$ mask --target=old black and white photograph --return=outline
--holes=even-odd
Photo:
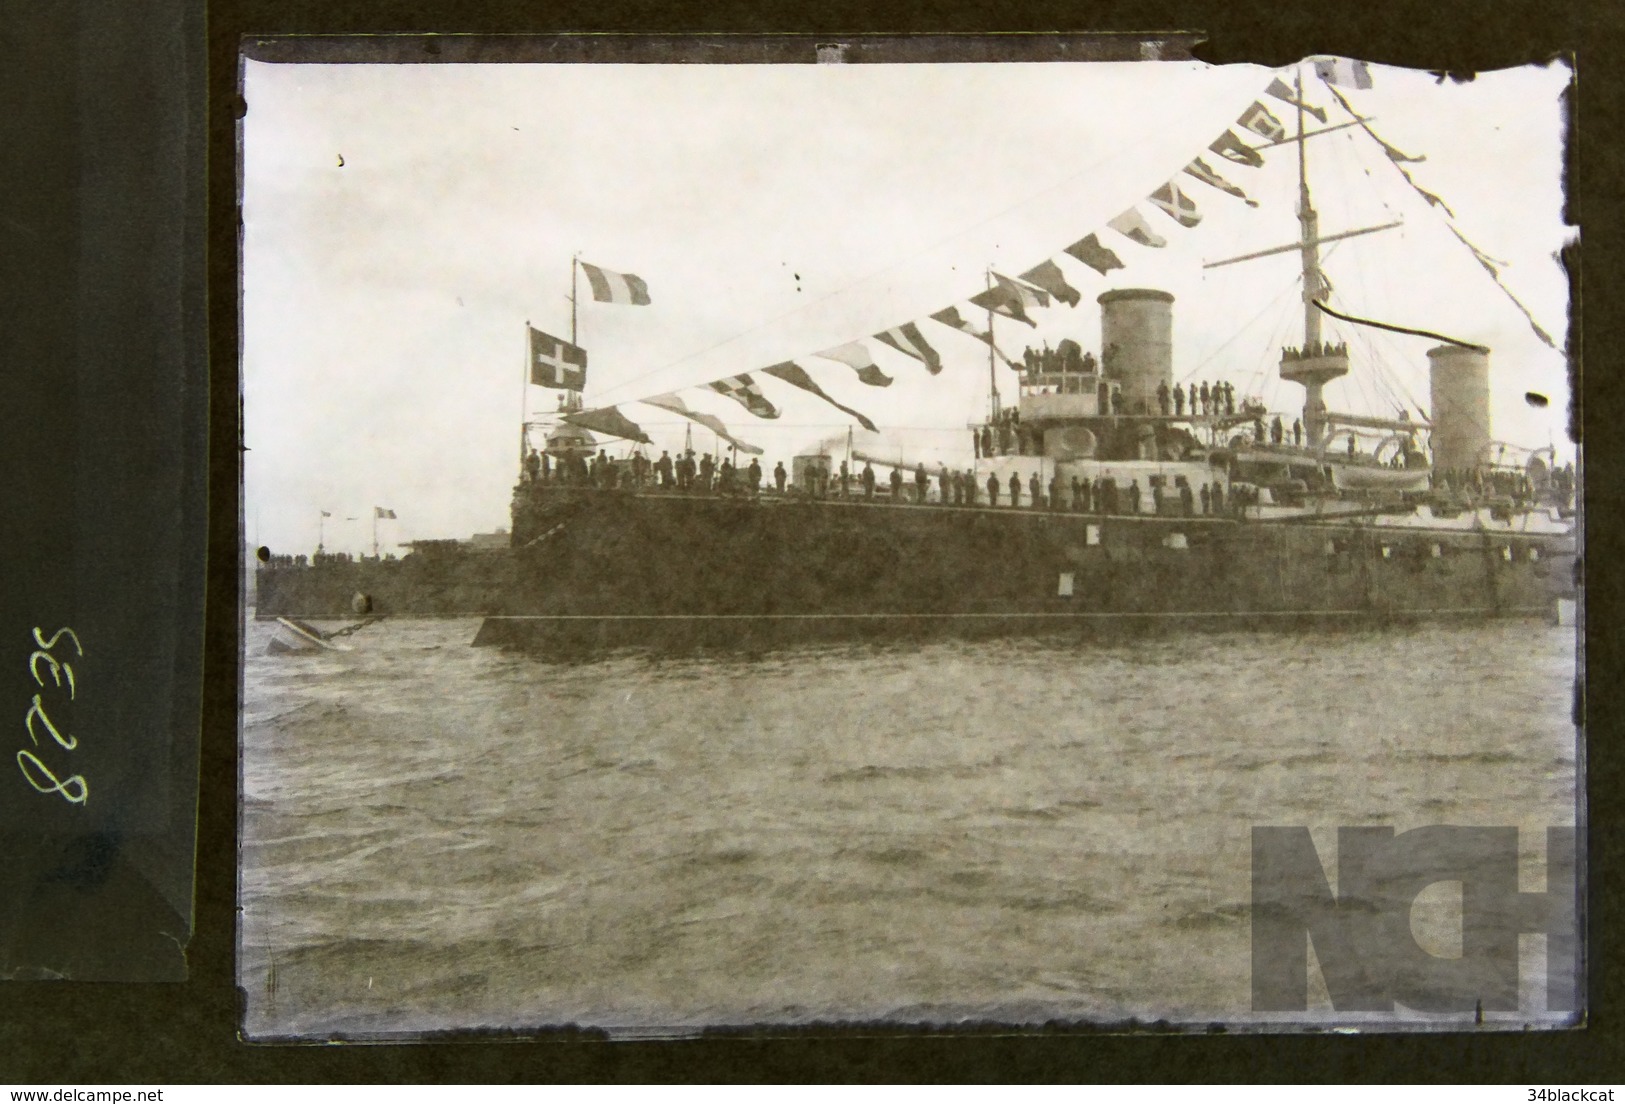
[[[1133,61],[768,64],[242,62],[243,621],[238,969],[248,1039],[417,1039],[444,1033],[578,1028],[631,1037],[854,1024],[1258,1031],[1563,1029],[1583,1022],[1584,740],[1578,725],[1581,455],[1575,441],[1564,166],[1572,70],[1558,61],[1461,77],[1322,55],[1277,68],[1155,59]]]

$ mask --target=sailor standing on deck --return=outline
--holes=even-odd
[[[903,478],[901,472],[897,467],[892,468],[889,480],[891,491],[891,497],[894,502],[901,502],[902,496]]]
[[[940,505],[948,506],[954,503],[952,479],[945,465],[939,465],[939,479]]]
[[[964,475],[965,497],[967,506],[977,506],[978,487],[973,470],[967,469]]]
[[[1167,416],[1170,412],[1171,393],[1168,385],[1165,380],[1158,383],[1157,396],[1160,411],[1163,416]]]
[[[1071,507],[1074,512],[1084,512],[1087,508],[1084,500],[1085,486],[1075,474],[1071,477]]]
[[[774,479],[778,495],[783,495],[785,490],[787,474],[782,461],[776,463],[774,474]]]
[[[1129,505],[1131,514],[1139,514],[1141,501],[1141,491],[1136,479],[1132,479],[1128,491]]]
[[[929,479],[922,463],[917,465],[914,477],[916,492],[916,504],[924,505],[927,500]]]
[[[1042,486],[1038,472],[1034,471],[1029,480],[1029,487],[1031,498],[1031,509],[1041,509],[1043,505]]]
[[[752,496],[759,494],[763,475],[761,467],[757,460],[753,457],[747,472],[748,489]]]
[[[541,460],[537,451],[533,446],[525,458],[525,469],[527,477],[530,482],[535,482],[539,480],[541,467]]]
[[[1021,484],[1020,478],[1018,473],[1012,472],[1009,480],[1009,484],[1012,508],[1018,507],[1020,498]]]
[[[872,499],[875,492],[876,478],[871,465],[866,461],[861,476],[865,499]]]
[[[997,507],[999,489],[999,481],[997,475],[990,473],[986,485],[988,490],[990,506]]]
[[[1201,511],[1204,516],[1209,515],[1211,511],[1212,500],[1212,494],[1210,490],[1209,484],[1204,482],[1201,487],[1200,492]]]

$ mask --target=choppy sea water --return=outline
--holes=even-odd
[[[395,1036],[441,1029],[579,1024],[638,1031],[819,1021],[1244,1020],[1250,1003],[1249,836],[1254,824],[1307,825],[1327,857],[1338,825],[1517,825],[1537,871],[1545,827],[1575,823],[1577,737],[1570,722],[1575,664],[1574,630],[1526,622],[1302,635],[1200,633],[1118,643],[1043,640],[849,646],[673,659],[627,652],[567,666],[470,644],[478,621],[386,621],[355,635],[351,653],[265,657],[266,625],[248,623],[244,680],[240,962],[250,1036]]]

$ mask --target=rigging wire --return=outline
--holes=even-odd
[[[1503,281],[1499,272],[1493,265],[1510,266],[1484,253],[1477,245],[1467,239],[1457,227],[1454,213],[1440,198],[1422,189],[1403,165],[1391,156],[1385,158],[1393,169],[1422,200],[1427,211],[1469,250],[1505,297],[1517,308],[1540,340],[1555,351],[1561,352],[1549,334],[1539,324],[1530,310]],[[1351,118],[1359,118],[1354,108],[1336,88],[1327,83],[1327,90]],[[1372,139],[1386,148],[1388,144],[1378,136],[1368,123],[1361,127]],[[1444,209],[1442,215],[1432,209],[1436,205]]]
[[[1250,318],[1239,327],[1223,342],[1185,374],[1182,378],[1187,380],[1212,362],[1243,335],[1247,330],[1268,312],[1279,307],[1283,298],[1296,287],[1302,280],[1296,280],[1285,285],[1272,299],[1268,301]],[[1279,331],[1278,325],[1271,331],[1273,335]]]
[[[1316,307],[1324,313],[1347,322],[1403,334],[1428,338],[1475,351],[1489,352],[1484,346],[1454,338],[1432,331],[1393,325],[1342,313],[1330,307],[1319,299],[1312,301]]]

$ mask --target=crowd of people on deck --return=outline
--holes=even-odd
[[[382,556],[355,555],[347,552],[331,552],[319,548],[313,555],[272,554],[260,561],[265,567],[274,568],[317,566],[362,563],[376,563],[381,561],[394,561],[397,557],[392,553],[387,553]]]
[[[665,450],[656,461],[637,453],[625,460],[613,460],[602,450],[595,456],[551,457],[531,449],[525,460],[525,480],[534,483],[555,483],[607,490],[653,490],[731,496],[794,493],[812,499],[888,500],[897,503],[1024,508],[1091,513],[1149,513],[1200,516],[1223,515],[1227,505],[1225,487],[1217,481],[1194,487],[1180,474],[1170,484],[1156,475],[1143,490],[1136,479],[1121,487],[1113,479],[1051,476],[1046,483],[1039,474],[979,477],[971,470],[951,470],[943,465],[931,476],[923,465],[891,467],[883,483],[867,460],[855,473],[848,464],[807,463],[795,488],[782,460],[768,473],[757,458],[738,465],[731,458],[683,452],[674,458]],[[1509,497],[1518,505],[1535,502],[1542,492],[1524,472],[1440,469],[1430,473],[1433,490]],[[977,458],[996,456],[1007,438],[1015,444],[1020,417],[1013,411],[998,423],[999,437],[993,437],[994,427],[981,427],[975,439]],[[1302,444],[1302,422],[1295,418],[1289,430],[1278,415],[1268,425],[1256,418],[1252,427],[1255,443],[1280,445],[1290,436],[1294,444]],[[1551,471],[1547,490],[1561,504],[1571,503],[1576,485],[1573,464]],[[1227,504],[1234,510],[1253,502],[1247,486],[1239,485]],[[347,553],[324,554],[329,562],[345,561]],[[1398,453],[1393,463],[1402,466],[1406,455]]]
[[[1043,432],[1041,428],[1023,426],[1018,408],[1006,408],[989,423],[971,430],[973,456],[978,459],[1006,456],[1044,456]],[[1158,385],[1157,404],[1163,416],[1184,417],[1189,406],[1189,416],[1234,416],[1236,412],[1235,387],[1227,382],[1193,384],[1188,391],[1177,383],[1171,389],[1165,382]],[[1098,409],[1105,415],[1121,416],[1126,413],[1124,396],[1120,390],[1103,381],[1099,384]],[[1090,354],[1078,354],[1074,345],[1064,353],[1046,349],[1041,352],[1028,349],[1029,360],[1042,364],[1045,357],[1060,361],[1069,353],[1081,365],[1093,365]],[[1270,432],[1275,445],[1285,440],[1285,429],[1278,420]],[[1295,444],[1303,444],[1302,423],[1295,420],[1291,433]],[[1266,432],[1262,420],[1256,420],[1257,442],[1266,441]]]
[[[525,479],[531,483],[553,483],[607,490],[667,489],[685,492],[756,495],[763,489],[764,472],[760,462],[753,456],[748,465],[736,465],[730,457],[697,456],[689,449],[674,459],[666,450],[658,460],[651,460],[639,452],[624,460],[611,459],[604,449],[590,458],[582,454],[556,458],[532,449],[525,458]],[[788,476],[781,461],[771,476],[781,494],[785,490]]]
[[[1252,444],[1261,446],[1265,445],[1282,446],[1289,436],[1294,447],[1302,447],[1304,439],[1304,429],[1301,419],[1294,418],[1289,429],[1279,415],[1274,415],[1267,426],[1261,415],[1252,419]]]
[[[1031,430],[1021,425],[1019,410],[1012,408],[1001,410],[994,423],[971,429],[973,455],[977,459],[1014,455],[1043,455],[1043,437],[1041,431]]]
[[[1492,497],[1508,498],[1518,508],[1540,501],[1543,497],[1565,508],[1572,506],[1576,483],[1574,468],[1571,463],[1561,468],[1553,468],[1541,487],[1524,470],[1451,469],[1435,469],[1430,475],[1433,490],[1447,491],[1477,499]]]
[[[1041,349],[1027,347],[1023,356],[1024,371],[1023,384],[1034,386],[1040,378],[1059,375],[1096,375],[1100,369],[1093,352],[1084,352],[1076,342],[1067,340],[1062,342],[1060,348],[1051,349],[1046,342]]]
[[[686,451],[675,459],[666,451],[654,462],[637,455],[626,461],[613,461],[602,451],[590,460],[580,456],[572,463],[552,464],[533,450],[526,462],[526,480],[580,485],[603,490],[657,490],[681,493],[750,496],[795,493],[804,498],[961,507],[984,506],[1104,514],[1150,513],[1195,516],[1221,515],[1226,510],[1226,491],[1219,481],[1194,486],[1181,474],[1169,480],[1153,475],[1144,489],[1136,478],[1123,485],[1110,477],[1087,479],[1052,474],[1046,482],[1036,470],[1025,477],[1014,471],[1004,478],[991,473],[982,481],[973,470],[952,470],[941,464],[933,477],[921,463],[910,472],[902,466],[891,466],[884,482],[867,460],[857,472],[845,459],[833,468],[815,462],[804,467],[800,484],[792,489],[785,465],[778,461],[768,477],[756,457],[747,466]],[[1230,506],[1246,504],[1233,498]]]
[[[1228,382],[1202,382],[1199,387],[1193,383],[1187,391],[1183,385],[1176,383],[1172,388],[1164,381],[1159,383],[1157,390],[1158,407],[1162,416],[1185,417],[1189,406],[1189,416],[1234,416],[1236,412],[1234,386]]]

